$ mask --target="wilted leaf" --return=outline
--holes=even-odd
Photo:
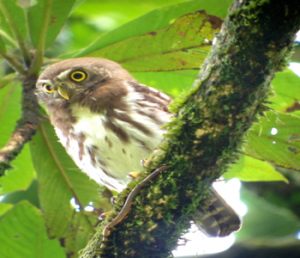
[[[63,148],[59,143],[54,133],[53,129],[48,122],[44,122],[40,127],[37,134],[30,144],[33,162],[38,175],[39,189],[39,195],[41,206],[44,212],[46,223],[49,229],[51,236],[63,236],[66,232],[75,210],[71,206],[71,199],[74,198],[74,199],[82,209],[91,202],[95,203],[96,207],[100,197],[100,191],[99,187],[95,182],[91,180],[77,168],[65,152]]]
[[[246,139],[246,143],[244,147],[244,153],[252,157],[262,160],[268,161],[273,164],[281,167],[294,169],[300,171],[300,134],[299,130],[300,126],[300,118],[292,115],[273,112],[268,112],[259,122],[254,125],[248,134]]]
[[[57,240],[49,240],[40,211],[27,202],[21,202],[12,209],[7,212],[0,220],[0,257],[5,258],[41,258],[39,257],[48,258],[65,258],[65,255]]]
[[[287,182],[287,179],[280,173],[274,169],[274,167],[267,162],[256,159],[246,155],[241,156],[237,163],[231,165],[227,172],[223,175],[226,179],[237,178],[243,181],[283,181]]]

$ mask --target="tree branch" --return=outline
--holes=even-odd
[[[128,215],[124,220],[114,225],[104,239],[102,234],[103,226],[99,228],[90,243],[82,253],[81,258],[94,257],[168,257],[176,246],[178,239],[185,229],[189,228],[191,217],[204,201],[208,190],[212,182],[224,172],[230,163],[235,161],[239,147],[245,133],[256,119],[257,114],[262,113],[265,109],[263,104],[269,92],[269,86],[275,72],[285,67],[287,57],[291,52],[294,36],[300,25],[300,6],[297,0],[281,0],[277,1],[263,0],[236,0],[233,5],[219,35],[211,53],[204,65],[192,91],[176,109],[176,118],[170,123],[168,133],[159,148],[151,157],[146,168],[148,174],[160,167],[166,165],[167,169],[142,188],[132,201]],[[134,182],[119,198],[113,214],[108,220],[112,220],[121,208],[127,195],[134,186]]]
[[[21,151],[25,143],[31,139],[36,130],[39,123],[39,111],[37,99],[34,93],[35,86],[36,80],[36,76],[31,76],[23,79],[23,83],[22,116],[20,120],[18,121],[15,129],[6,145],[0,150],[0,175],[2,175],[6,169],[10,168],[10,163]]]

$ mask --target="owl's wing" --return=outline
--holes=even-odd
[[[157,104],[161,110],[165,112],[169,112],[168,110],[168,106],[170,103],[172,99],[167,95],[160,91],[148,86],[140,84],[140,83],[133,81],[129,81],[128,83],[132,86],[135,91],[143,96],[143,99],[142,97],[141,102],[147,102],[153,104]],[[136,100],[139,101],[139,99]]]
[[[239,217],[236,213],[224,200],[214,189],[210,189],[208,198],[206,199],[204,204],[193,217],[194,222],[195,222],[199,229],[208,235],[214,237],[222,237],[226,236],[240,228],[241,222]]]

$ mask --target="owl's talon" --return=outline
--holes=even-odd
[[[142,173],[137,171],[133,171],[128,174],[130,178],[131,177],[133,179],[137,179],[141,174]]]

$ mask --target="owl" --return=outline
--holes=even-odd
[[[142,162],[158,145],[162,140],[164,132],[163,125],[170,121],[172,115],[167,108],[172,98],[157,90],[140,84],[123,68],[115,62],[106,59],[86,57],[88,58],[80,58],[68,59],[49,66],[42,72],[37,81],[37,88],[36,93],[40,102],[44,105],[49,115],[50,120],[61,143],[67,152],[81,170],[98,183],[114,191],[121,192],[132,179],[128,173],[135,171],[142,171]],[[224,236],[239,228],[240,222],[239,218],[232,209],[212,188],[205,205],[199,211],[198,225],[208,234],[214,236]]]

